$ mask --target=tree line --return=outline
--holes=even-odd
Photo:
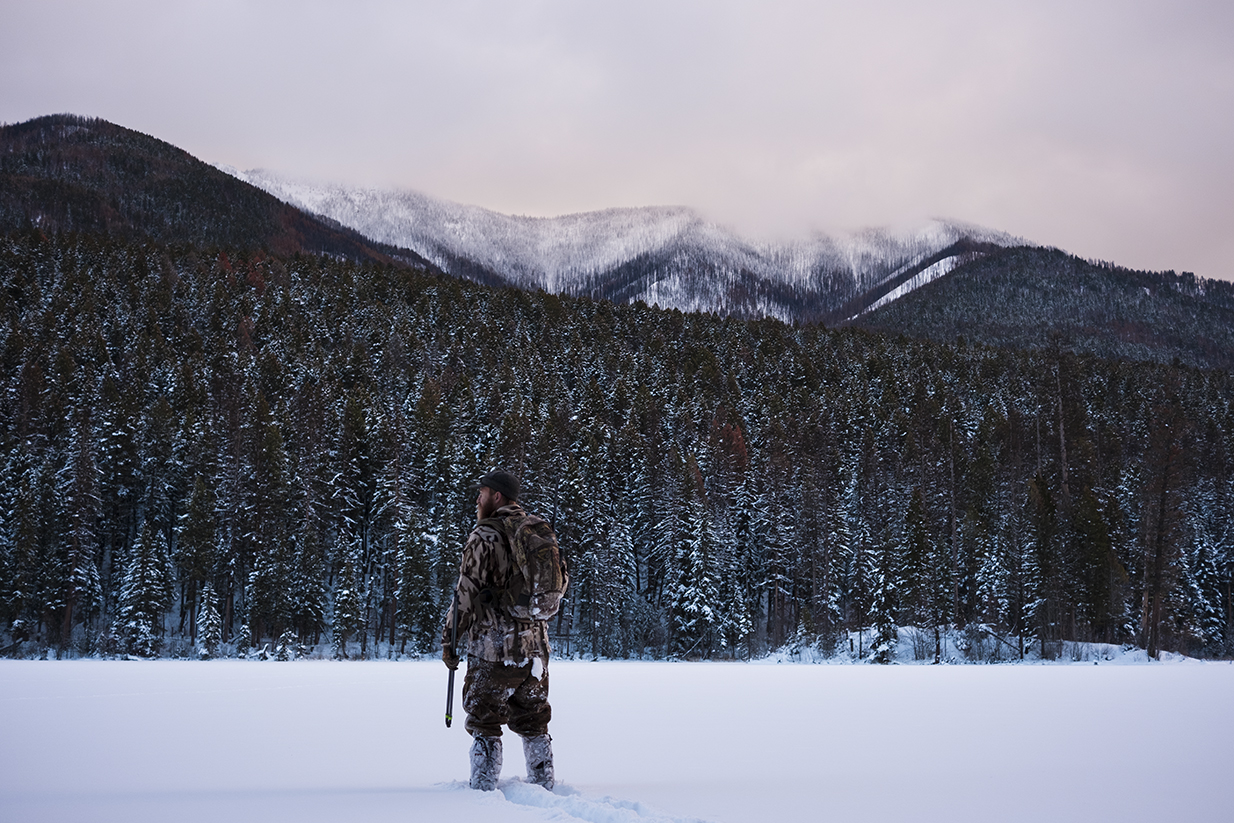
[[[552,519],[571,567],[572,587],[551,634],[574,652],[612,657],[750,657],[790,645],[830,653],[860,630],[864,657],[889,661],[903,625],[917,627],[923,655],[938,654],[940,634],[978,628],[1010,648],[1056,655],[1066,639],[1126,643],[1205,656],[1228,656],[1234,643],[1234,541],[1230,463],[1234,397],[1228,371],[1097,359],[1061,349],[1023,351],[707,315],[485,287],[410,268],[26,231],[0,239],[2,495],[0,502],[0,648],[12,655],[54,649],[80,654],[208,655],[329,643],[339,656],[431,653],[474,516],[475,478],[499,465],[523,477],[528,507]]]

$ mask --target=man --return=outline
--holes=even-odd
[[[480,478],[477,502],[477,524],[464,546],[456,592],[459,637],[465,636],[467,667],[463,688],[463,706],[467,716],[464,728],[472,735],[470,787],[474,789],[495,790],[502,765],[502,724],[522,737],[528,781],[552,790],[555,781],[548,724],[550,720],[548,665],[550,651],[545,620],[516,620],[500,602],[515,568],[509,538],[528,516],[519,503],[520,482],[513,474],[497,470]],[[451,670],[458,667],[459,657],[451,642],[454,608],[447,615],[442,638],[443,660]]]

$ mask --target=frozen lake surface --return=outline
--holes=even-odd
[[[1234,767],[1234,664],[919,666],[554,661],[551,667],[558,788],[553,794],[521,782],[523,760],[518,738],[507,734],[502,791],[485,794],[465,789],[468,744],[457,696],[454,729],[443,727],[446,673],[440,662],[0,661],[0,821],[126,821],[313,823],[320,821],[622,821],[700,820],[718,821],[1226,821],[1234,819],[1229,783]]]

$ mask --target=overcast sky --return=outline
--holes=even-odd
[[[97,116],[169,141],[208,161],[342,183],[408,188],[509,213],[550,215],[615,206],[691,205],[722,223],[756,235],[785,237],[914,223],[931,216],[964,220],[1123,265],[1234,279],[1234,4],[1229,0],[1150,2],[1131,0],[867,2],[675,0],[349,0],[345,2],[0,0],[0,121],[12,123],[59,111]]]

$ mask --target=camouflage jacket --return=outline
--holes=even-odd
[[[513,562],[506,532],[495,521],[527,516],[520,505],[512,503],[498,509],[491,517],[479,523],[471,533],[463,550],[456,592],[458,606],[460,646],[466,649],[468,657],[493,662],[524,663],[537,657],[547,660],[550,652],[546,621],[520,621],[510,616],[498,603],[513,571]],[[442,648],[449,647],[452,631],[452,608],[447,613],[442,636]]]

